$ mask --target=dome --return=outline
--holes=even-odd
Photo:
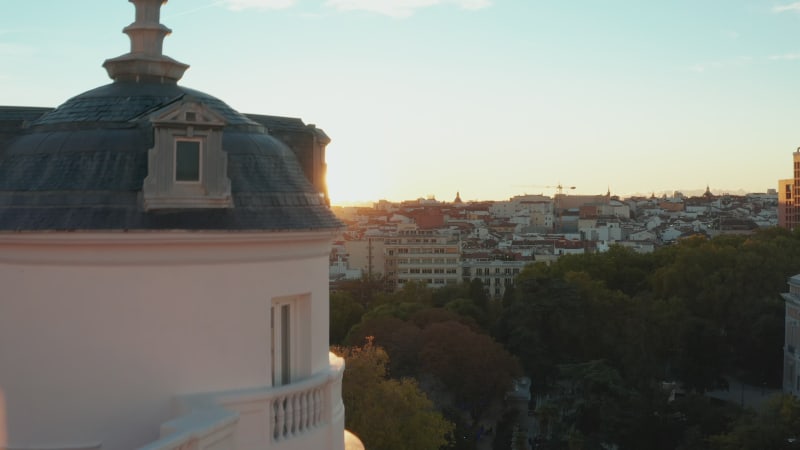
[[[160,54],[160,40],[154,39],[155,52],[132,48],[131,53],[106,61],[105,66],[114,82],[76,96],[30,123],[0,149],[0,230],[143,230],[154,229],[211,230],[286,230],[339,228],[340,223],[331,212],[324,197],[303,170],[294,151],[269,133],[263,125],[234,110],[222,101],[210,95],[178,85],[177,80],[187,66]],[[196,199],[173,205],[161,201],[158,207],[148,207],[146,179],[159,169],[151,154],[158,145],[159,119],[172,129],[175,123],[158,115],[187,103],[212,118],[209,127],[221,140],[221,147],[208,163],[221,164],[220,192],[214,203],[203,204],[203,196],[216,187],[201,185],[197,187]],[[126,28],[133,45],[135,32],[154,29],[151,23],[137,24],[141,17],[137,13],[137,22]],[[160,2],[139,2],[136,8],[160,7]],[[191,137],[198,125],[188,122],[182,125]],[[163,30],[161,38],[170,30],[158,24]],[[212,151],[213,138],[207,147]]]

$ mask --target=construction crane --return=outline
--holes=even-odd
[[[563,186],[560,182],[556,185],[515,185],[515,187],[532,187],[550,189],[556,189],[556,195],[554,195],[553,204],[554,214],[556,219],[553,225],[554,231],[560,231],[562,222],[562,212],[560,206],[559,201],[564,194],[564,190],[575,190],[577,186]]]
[[[574,190],[577,188],[574,186],[564,186],[560,183],[556,185],[512,185],[512,187],[517,187],[526,188],[524,187],[535,188],[556,189],[558,194],[563,194],[564,189],[570,190]]]
[[[562,211],[560,207],[559,201],[564,194],[563,192],[565,188],[560,182],[559,184],[552,187],[557,189],[557,195],[554,196],[554,202],[553,202],[555,217],[556,215],[556,223],[554,223],[554,231],[562,231]],[[567,189],[572,190],[577,188],[574,186],[568,186]]]
[[[574,186],[570,186],[566,187],[559,183],[558,185],[554,186],[549,186],[549,188],[556,188],[558,194],[562,194],[563,196],[563,191],[565,188],[570,190],[574,190],[577,188]]]

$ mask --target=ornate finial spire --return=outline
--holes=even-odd
[[[103,65],[111,78],[117,81],[123,80],[128,81],[157,80],[161,82],[177,82],[189,66],[174,60],[162,54],[163,42],[164,37],[171,33],[170,29],[160,23],[160,7],[168,0],[130,0],[136,7],[135,21],[122,31],[130,36],[131,48],[130,52],[115,58],[106,60]]]

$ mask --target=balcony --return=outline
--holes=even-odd
[[[162,425],[160,439],[142,448],[141,450],[226,450],[271,449],[282,450],[312,448],[319,449],[343,450],[345,438],[342,434],[344,419],[344,408],[341,397],[341,384],[344,367],[344,360],[330,353],[328,370],[301,381],[282,386],[200,394],[177,397],[177,403],[184,414]],[[337,442],[330,442],[338,434]]]
[[[218,408],[202,411],[196,411],[163,424],[161,428],[161,438],[153,443],[140,448],[140,450],[203,450],[217,444],[219,449],[236,449],[234,438],[235,429],[238,421],[238,414]]]

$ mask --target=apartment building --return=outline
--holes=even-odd
[[[360,269],[362,274],[371,278],[385,275],[386,262],[385,257],[386,252],[385,247],[385,241],[386,237],[382,235],[366,235],[362,239],[354,240],[348,240],[344,242],[344,247],[346,251],[348,259],[348,267],[351,269]]]
[[[800,148],[793,153],[793,178],[778,180],[778,225],[793,231],[800,223],[800,202],[797,197],[800,196]]]
[[[483,258],[477,258],[473,259],[465,259],[462,263],[462,279],[464,283],[468,283],[475,279],[480,279],[483,283],[484,287],[491,298],[496,299],[502,298],[507,288],[514,284],[515,278],[529,261],[512,261],[494,260]]]
[[[394,284],[398,288],[409,282],[418,282],[431,287],[439,287],[449,284],[456,284],[461,280],[460,269],[460,252],[461,244],[460,235],[457,231],[449,230],[423,230],[412,228],[400,230],[395,234],[384,239],[385,259],[386,267],[384,272],[388,282]]]

